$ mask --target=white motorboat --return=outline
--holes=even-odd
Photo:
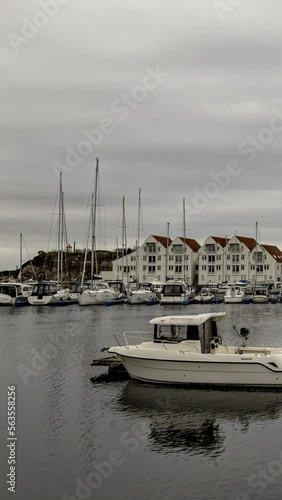
[[[190,300],[194,295],[185,282],[179,281],[173,281],[171,280],[164,284],[161,291],[158,295],[161,304],[188,304]]]
[[[268,287],[256,287],[255,286],[253,295],[251,297],[251,301],[254,303],[268,303],[270,299],[269,292],[267,288]]]
[[[78,295],[78,302],[80,306],[93,305],[104,305],[108,303],[112,303],[117,297],[117,291],[113,288],[106,282],[102,281],[93,282],[91,288],[83,290]]]
[[[181,315],[157,317],[151,320],[149,324],[154,325],[154,336],[153,340],[142,342],[135,337],[133,332],[127,332],[122,335],[126,345],[110,347],[107,352],[116,354],[123,364],[131,378],[145,382],[167,384],[201,385],[214,386],[273,387],[282,388],[282,348],[262,347],[246,347],[249,330],[241,327],[240,333],[233,327],[241,338],[241,346],[223,345],[222,339],[217,332],[217,322],[225,318],[226,312],[216,312],[195,315]],[[134,341],[129,344],[129,337]]]
[[[223,301],[225,303],[243,303],[244,301],[244,287],[238,286],[229,286],[224,296]]]
[[[215,296],[211,291],[211,290],[207,288],[203,288],[199,293],[200,294],[195,295],[194,299],[194,302],[199,303],[211,303],[214,301],[215,297]]]
[[[17,304],[22,305],[25,303],[27,303],[28,297],[32,292],[32,286],[28,284],[24,283],[12,282],[5,283],[0,283],[0,306],[15,305]]]
[[[156,293],[153,288],[153,286],[151,283],[147,283],[143,282],[145,283],[139,283],[136,289],[131,289],[128,294],[127,301],[130,304],[144,304],[149,301],[153,302],[157,302],[158,301]]]
[[[29,304],[33,306],[40,305],[52,305],[57,303],[61,299],[65,298],[65,294],[56,290],[55,282],[42,282],[35,283],[33,286],[32,292],[28,299]]]

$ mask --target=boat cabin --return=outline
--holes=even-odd
[[[161,295],[165,297],[167,296],[172,297],[176,297],[181,296],[186,292],[187,288],[187,287],[184,283],[178,282],[169,282],[165,284],[164,284],[162,289],[160,293],[161,293]]]
[[[57,293],[54,283],[46,282],[38,282],[33,286],[33,290],[32,291],[31,296],[38,296],[36,297],[41,298],[44,296],[49,296],[53,295]]]
[[[154,325],[154,342],[172,343],[187,342],[193,344],[198,351],[202,353],[210,353],[214,349],[216,344],[220,343],[221,339],[217,331],[217,321],[222,320],[226,316],[226,312],[218,312],[214,313],[207,313],[195,315],[179,315],[159,317],[151,320],[150,323]]]

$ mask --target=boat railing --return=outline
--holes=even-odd
[[[147,332],[139,331],[125,331],[125,332],[121,334],[117,333],[114,333],[114,336],[117,342],[120,346],[122,346],[126,345],[126,346],[131,345],[133,344],[128,342],[128,337],[134,340],[151,341],[152,341],[152,339],[153,333],[151,332],[145,331]],[[123,339],[123,343],[119,342],[121,337]],[[138,347],[138,344],[134,343],[135,346]],[[145,334],[146,335],[148,336],[146,338]]]
[[[132,331],[126,331],[122,334],[114,333],[114,336],[117,342],[121,347],[124,346],[134,345],[137,349],[140,347],[140,340],[144,342],[153,340],[152,338],[153,334],[152,332]],[[179,344],[179,341],[166,339],[158,338],[155,342],[161,343],[165,350],[167,350],[167,345],[170,344]],[[133,340],[133,342],[128,342],[129,338]],[[123,343],[122,344],[120,340],[121,338],[123,339]]]

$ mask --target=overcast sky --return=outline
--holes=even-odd
[[[260,242],[282,247],[282,60],[281,0],[102,0],[1,0],[1,104],[0,269],[13,268],[19,263],[19,233],[23,234],[27,250],[32,258],[39,251],[56,247],[53,231],[57,218],[54,206],[58,187],[58,172],[62,169],[68,239],[79,247],[85,244],[87,206],[93,182],[96,156],[100,158],[99,246],[111,250],[121,241],[121,208],[124,195],[128,245],[136,242],[137,226],[138,189],[141,188],[142,208],[141,238],[145,238],[151,234],[166,235],[168,225],[171,238],[183,235],[183,199],[186,206],[186,235],[202,244],[209,235],[230,236],[237,235],[255,237],[255,223],[258,222]]]

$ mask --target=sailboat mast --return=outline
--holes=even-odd
[[[257,246],[258,230],[258,222],[256,222],[255,225],[255,238],[256,242],[255,253],[255,286],[257,282]]]
[[[59,189],[59,210],[58,231],[58,246],[57,267],[57,283],[59,287],[61,276],[61,240],[62,234],[61,236],[62,226],[62,176],[63,172],[60,172]]]
[[[140,277],[140,242],[141,214],[141,188],[139,188],[138,195],[138,213],[137,232],[137,256],[136,277],[137,283],[139,283]]]
[[[20,254],[19,269],[20,269],[19,274],[19,281],[21,284],[22,280],[22,234],[20,234]]]
[[[128,263],[127,250],[126,252],[127,246],[126,226],[125,207],[125,196],[123,196],[122,203],[122,281],[124,278],[124,257],[125,259],[126,274],[127,284],[128,282]]]
[[[166,247],[166,251],[165,268],[165,281],[167,281],[168,271],[168,254],[169,238],[169,222],[167,222],[167,236]]]
[[[97,156],[96,161],[95,180],[94,191],[92,195],[91,206],[91,217],[92,225],[91,232],[92,230],[91,239],[91,285],[93,285],[94,267],[94,256],[95,258],[95,274],[97,274],[97,257],[95,257],[96,247],[96,229],[97,195],[98,178],[99,164],[99,160]]]
[[[186,222],[185,203],[185,198],[183,198],[183,280],[185,283],[186,275],[185,268],[186,264],[185,260],[186,254]]]

